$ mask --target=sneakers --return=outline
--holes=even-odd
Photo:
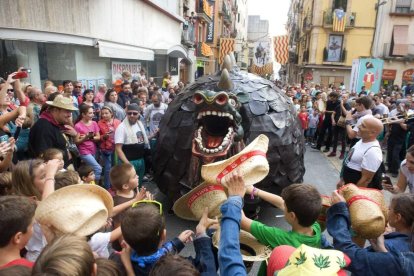
[[[330,157],[336,157],[336,152],[331,152],[331,153],[326,156]]]

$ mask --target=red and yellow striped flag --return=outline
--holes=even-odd
[[[221,38],[220,41],[220,49],[219,60],[219,64],[222,64],[222,62],[225,56],[230,53],[234,51],[234,47],[235,41],[233,38]]]
[[[345,31],[346,19],[346,13],[341,9],[335,9],[333,12],[333,31],[336,32],[343,32]]]
[[[274,50],[275,58],[276,62],[277,62],[283,65],[287,63],[289,54],[288,53],[288,43],[289,39],[288,35],[285,35],[281,36],[275,36],[273,39]]]

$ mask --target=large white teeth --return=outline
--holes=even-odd
[[[211,114],[215,116],[217,115],[217,111],[212,111]]]
[[[211,111],[206,111],[206,115],[211,115]]]
[[[222,112],[217,112],[217,114],[220,118],[221,117],[223,116],[222,113]]]
[[[218,111],[202,111],[204,112],[200,112],[197,117],[198,120],[202,119],[205,116],[209,116],[211,115],[221,117],[227,117],[231,120],[235,119],[234,118],[232,114]]]
[[[229,117],[232,121],[233,119],[233,115],[230,114]]]

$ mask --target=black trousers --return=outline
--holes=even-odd
[[[400,153],[403,147],[404,141],[397,141],[390,139],[388,140],[387,149],[387,161],[389,173],[396,174],[398,173],[400,164],[402,160],[400,158]]]
[[[337,126],[334,126],[333,129],[333,145],[332,143],[333,148],[332,152],[336,152],[338,144],[338,143],[340,140],[342,148],[341,149],[341,153],[345,153],[346,145],[346,134],[347,136],[346,130],[345,128]],[[338,139],[339,137],[339,140]]]
[[[325,142],[325,146],[328,150],[329,149],[331,144],[332,138],[332,125],[330,120],[324,120],[318,138],[317,143],[317,147],[320,148],[324,142],[325,136],[326,131],[327,133],[327,137]]]

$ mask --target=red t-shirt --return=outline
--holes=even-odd
[[[307,129],[308,127],[308,116],[307,112],[300,112],[298,115],[299,119],[301,123],[302,129]]]
[[[27,260],[23,258],[21,258],[12,261],[2,266],[0,266],[0,269],[14,266],[18,265],[23,266],[30,268],[32,268],[34,264],[34,263]]]

